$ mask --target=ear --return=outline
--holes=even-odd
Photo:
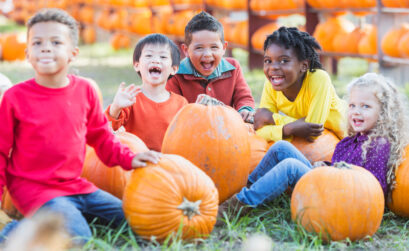
[[[227,49],[228,43],[226,40],[223,45],[223,50],[225,51]]]
[[[187,45],[184,43],[182,43],[181,46],[180,46],[183,53],[185,57],[188,57],[188,45]]]
[[[175,65],[177,66],[173,66],[171,67],[172,69],[170,74],[173,75],[175,75],[177,72],[179,68],[179,66]]]
[[[74,47],[72,51],[70,52],[72,53],[70,58],[69,61],[70,62],[71,62],[76,58],[79,53],[79,49],[78,47]]]
[[[303,60],[301,63],[301,72],[305,73],[306,72],[308,71],[309,67],[309,61],[307,60]]]
[[[139,62],[135,62],[133,65],[134,70],[137,72],[139,72],[140,71],[139,66]]]

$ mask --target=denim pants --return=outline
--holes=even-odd
[[[251,185],[249,188],[245,187],[236,195],[237,199],[243,203],[255,207],[266,202],[271,201],[284,192],[288,186],[294,186],[301,177],[306,173],[311,170],[312,166],[310,162],[306,159],[304,155],[290,143],[286,141],[279,141],[270,147],[266,154],[249,177],[248,180]]]
[[[74,237],[80,237],[83,243],[90,239],[92,235],[91,230],[85,217],[84,214],[93,217],[97,217],[107,222],[112,222],[112,226],[116,227],[123,223],[125,219],[122,207],[122,201],[114,196],[102,190],[98,190],[89,194],[83,194],[57,197],[45,203],[36,213],[45,210],[59,214],[64,217],[65,225],[68,232]],[[18,221],[14,220],[6,225],[0,234],[1,237],[5,237],[14,229],[19,225]]]

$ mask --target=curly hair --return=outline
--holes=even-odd
[[[60,9],[54,8],[48,8],[40,10],[36,13],[28,20],[27,25],[27,33],[28,35],[31,28],[31,27],[38,23],[45,22],[55,22],[60,23],[65,25],[69,28],[70,32],[70,37],[74,46],[77,46],[79,38],[78,24],[77,24],[76,20],[65,11]]]
[[[395,173],[400,164],[403,160],[406,145],[409,143],[409,120],[406,112],[407,110],[407,102],[404,96],[398,92],[397,88],[392,82],[381,75],[374,73],[367,73],[362,76],[352,81],[347,88],[349,94],[353,88],[358,87],[368,88],[368,91],[373,92],[380,105],[380,114],[374,127],[368,135],[368,140],[366,140],[362,146],[362,157],[364,161],[368,150],[374,140],[382,138],[387,139],[390,144],[390,154],[387,165],[387,182],[389,190],[389,194],[394,188],[396,183],[395,178]],[[348,135],[352,136],[356,134],[348,122]]]
[[[315,69],[322,69],[322,65],[318,54],[316,50],[321,50],[321,47],[314,37],[307,33],[308,32],[303,32],[294,27],[286,27],[282,26],[277,30],[272,33],[273,34],[268,35],[264,43],[264,52],[269,48],[271,44],[275,44],[283,46],[287,49],[293,48],[297,57],[299,61],[308,60],[309,64],[309,71],[314,73]]]

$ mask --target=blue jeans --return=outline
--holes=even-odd
[[[125,219],[122,207],[122,201],[114,196],[102,190],[98,190],[92,193],[68,196],[57,197],[45,203],[36,213],[45,210],[57,213],[64,217],[66,229],[73,237],[80,237],[82,244],[89,240],[92,236],[91,230],[85,217],[84,214],[93,217],[97,217],[107,222],[112,222],[112,226],[116,227],[123,223]],[[14,220],[6,225],[0,234],[1,237],[5,237],[20,224]]]
[[[310,162],[306,159],[304,155],[290,143],[286,141],[279,141],[270,147],[266,154],[255,169],[249,176],[248,180],[251,185],[249,188],[245,187],[236,195],[238,200],[250,206],[255,207],[265,202],[272,201],[286,190],[288,186],[294,186],[301,177],[306,173],[311,170],[312,166]]]

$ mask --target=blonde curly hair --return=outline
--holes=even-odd
[[[401,94],[399,92],[394,84],[383,76],[375,73],[367,73],[362,76],[352,81],[347,88],[349,94],[354,87],[362,87],[366,88],[374,94],[380,104],[380,113],[377,121],[374,127],[368,135],[368,140],[363,143],[362,148],[362,157],[365,161],[368,148],[375,139],[383,138],[388,140],[390,144],[390,154],[387,166],[387,181],[389,189],[389,195],[395,186],[395,171],[403,160],[406,145],[409,143],[409,126],[407,112],[407,105],[406,98]],[[352,136],[356,134],[348,122],[348,135]]]

